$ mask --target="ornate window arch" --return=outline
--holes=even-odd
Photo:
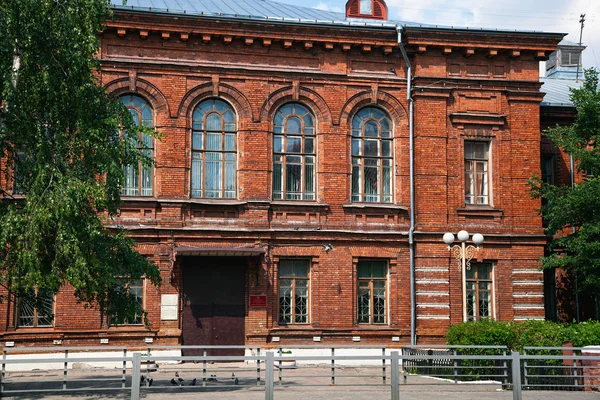
[[[220,99],[211,98],[203,101],[195,107],[192,116],[192,148],[191,177],[191,196],[203,198],[236,198],[237,194],[236,186],[237,178],[237,119],[236,114],[232,106]]]
[[[122,190],[122,196],[153,196],[153,167],[140,162],[138,165],[127,165],[123,166],[123,170],[125,177],[125,181]],[[150,127],[154,126],[154,120],[152,108],[148,102],[138,95],[129,94],[120,97],[121,101],[130,112],[135,123],[139,126],[143,126]],[[140,131],[137,140],[137,146],[143,155],[151,159],[154,157],[154,141],[152,137]]]
[[[305,106],[298,103],[288,103],[279,108],[275,115],[273,123],[273,200],[315,200],[315,170],[316,148],[316,127],[314,114]]]
[[[393,199],[393,149],[392,126],[391,120],[387,113],[376,107],[369,106],[357,111],[352,120],[352,142],[351,146],[352,160],[352,202],[368,202],[391,203]]]

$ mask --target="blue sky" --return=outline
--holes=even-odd
[[[389,19],[443,25],[544,31],[568,33],[567,39],[575,42],[579,42],[580,14],[586,14],[586,20],[583,32],[583,44],[588,46],[583,55],[583,64],[585,68],[595,67],[600,70],[600,0],[436,0],[385,0],[389,10]],[[344,12],[346,0],[274,0],[283,3],[334,11]]]

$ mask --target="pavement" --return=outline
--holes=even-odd
[[[265,400],[264,386],[257,386],[256,364],[236,363],[207,364],[206,378],[216,375],[202,387],[203,364],[186,363],[161,365],[159,370],[148,374],[153,380],[152,388],[142,384],[140,398],[150,400],[218,400],[222,399],[241,400]],[[274,370],[275,385],[274,399],[299,400],[387,400],[391,398],[390,387],[383,384],[383,372],[381,366],[350,366],[335,369],[335,385],[331,385],[331,368],[322,366],[302,366],[296,369]],[[83,368],[68,371],[68,388],[76,388],[81,390],[65,392],[55,391],[62,387],[63,371],[36,370],[29,372],[6,372],[3,389],[19,393],[2,393],[2,398],[24,399],[73,400],[93,399],[97,400],[130,399],[130,389],[122,389],[122,369]],[[476,399],[509,400],[513,398],[512,390],[502,390],[502,385],[497,382],[456,384],[452,381],[420,376],[409,375],[405,383],[400,376],[400,398],[415,400],[472,400]],[[523,400],[600,400],[600,392],[546,391],[523,391]],[[386,385],[390,383],[390,366],[386,370]],[[175,371],[183,379],[182,386],[178,385]],[[261,384],[264,384],[264,364],[261,373]],[[195,377],[196,385],[190,386]],[[28,393],[22,390],[37,390]],[[126,376],[126,387],[130,384]]]

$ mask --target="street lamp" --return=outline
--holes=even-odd
[[[472,240],[475,245],[465,245],[469,238],[469,233],[465,230],[460,230],[456,236],[461,243],[461,245],[451,245],[454,243],[455,237],[453,233],[448,232],[443,235],[443,242],[448,245],[448,250],[452,252],[453,257],[457,260],[462,273],[462,286],[463,308],[463,321],[467,321],[466,292],[466,270],[470,270],[471,266],[470,263],[476,252],[479,251],[479,246],[483,243],[484,239],[483,235],[477,233],[472,236]]]

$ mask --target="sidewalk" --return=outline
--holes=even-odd
[[[264,388],[256,386],[256,364],[224,363],[207,365],[206,378],[216,374],[217,381],[206,382],[206,386],[202,388],[203,364],[186,363],[173,365],[161,365],[158,371],[149,373],[153,381],[152,387],[141,386],[141,398],[151,400],[182,400],[203,399],[260,400],[265,399]],[[279,370],[274,371],[275,385],[274,398],[289,400],[390,400],[390,386],[383,386],[382,367],[348,367],[336,369],[336,385],[331,385],[331,368],[326,366],[303,367],[281,370],[283,380],[279,381]],[[512,391],[503,390],[498,383],[457,384],[437,379],[419,376],[408,376],[406,385],[400,376],[400,398],[415,400],[512,400]],[[18,396],[3,394],[2,398],[55,400],[64,399],[75,400],[92,399],[109,400],[130,398],[129,390],[114,390],[121,387],[122,369],[80,369],[69,371],[69,388],[94,388],[94,391],[27,393]],[[63,371],[39,371],[6,373],[6,390],[43,390],[62,388]],[[600,400],[600,392],[544,391],[523,391],[523,400]],[[175,372],[184,380],[182,386],[172,384],[171,379],[177,380]],[[386,370],[386,384],[390,383],[390,366]],[[260,376],[264,380],[264,364]],[[196,386],[189,385],[196,378]],[[131,386],[128,379],[126,385]]]

